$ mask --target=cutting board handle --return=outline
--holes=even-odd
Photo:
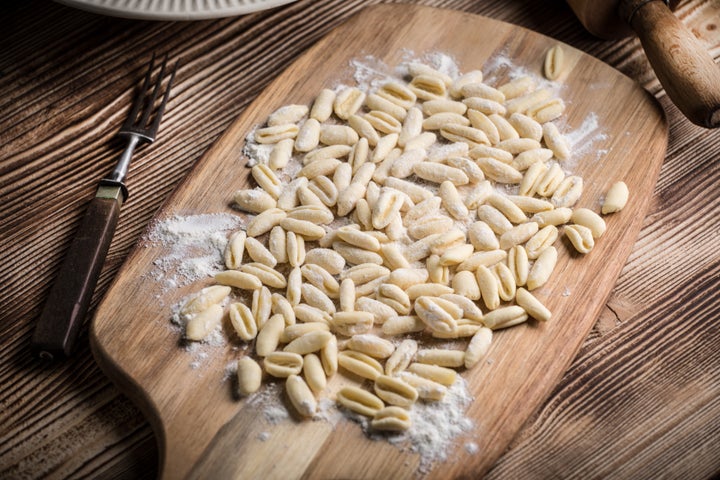
[[[639,37],[647,56],[660,82],[670,98],[689,120],[698,125],[708,128],[720,127],[720,68],[700,42],[669,9],[662,0],[622,0],[619,13],[628,21]]]

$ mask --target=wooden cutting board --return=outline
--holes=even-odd
[[[178,333],[169,328],[172,304],[211,281],[159,294],[156,280],[149,274],[163,247],[149,243],[135,248],[97,311],[92,325],[91,340],[95,357],[105,372],[144,410],[160,442],[162,478],[416,478],[421,457],[384,441],[369,439],[353,421],[299,421],[292,417],[272,425],[257,405],[235,399],[225,367],[241,354],[230,345],[218,348],[194,369]],[[585,190],[579,204],[599,211],[599,200],[611,184],[620,179],[628,184],[632,198],[625,210],[607,218],[608,230],[587,257],[572,253],[565,242],[559,242],[560,259],[551,281],[537,293],[555,314],[548,324],[531,323],[497,332],[487,361],[462,374],[474,399],[465,413],[473,423],[472,430],[458,437],[447,450],[448,461],[434,463],[426,473],[428,478],[473,477],[487,471],[559,380],[597,318],[633,246],[647,210],[667,144],[667,127],[663,113],[653,98],[632,81],[601,62],[568,46],[564,46],[571,70],[560,93],[568,105],[565,130],[583,132],[596,119],[598,135],[578,140],[571,170],[585,179]],[[545,53],[556,41],[516,26],[465,13],[415,6],[382,5],[368,8],[323,39],[287,69],[256,100],[203,157],[157,216],[236,212],[229,207],[233,191],[249,184],[241,153],[246,134],[280,105],[310,102],[323,87],[352,82],[351,60],[370,55],[392,67],[401,63],[411,49],[416,55],[440,51],[453,57],[462,72],[484,67],[486,76],[504,80],[508,72],[499,59],[506,58],[531,73],[540,74]],[[472,442],[477,449],[464,448]]]

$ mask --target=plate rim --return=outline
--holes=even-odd
[[[226,6],[214,8],[207,5],[194,11],[184,9],[187,3],[183,0],[168,0],[164,2],[155,2],[155,8],[146,8],[123,5],[121,0],[53,0],[57,3],[73,8],[97,14],[121,18],[141,20],[182,21],[215,19],[252,13],[285,5],[298,0],[240,0],[246,3],[242,5],[230,5],[228,0],[219,0]]]

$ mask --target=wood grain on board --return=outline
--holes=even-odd
[[[122,145],[113,139],[130,106],[133,86],[141,76],[152,52],[169,52],[182,65],[157,143],[138,152],[130,169],[130,193],[92,304],[97,304],[151,218],[197,160],[280,72],[325,34],[375,0],[301,0],[284,7],[233,18],[190,22],[149,22],[106,17],[39,0],[0,5],[0,72],[0,234],[0,445],[0,476],[7,478],[85,478],[152,479],[157,475],[157,439],[140,410],[101,373],[90,353],[85,329],[73,358],[61,364],[48,365],[32,358],[28,341],[63,256],[98,180],[110,170]],[[564,1],[488,0],[418,0],[410,3],[443,7],[509,22],[552,36],[604,61],[635,80],[663,103],[670,128],[669,148],[637,241],[598,319],[566,373],[488,473],[486,478],[709,478],[720,473],[720,352],[716,319],[720,316],[720,250],[715,246],[720,225],[720,136],[690,124],[667,100],[636,38],[605,42],[587,34]],[[718,61],[720,53],[719,3],[709,0],[682,0],[675,13]]]
[[[634,196],[624,212],[607,218],[609,229],[589,256],[578,255],[560,241],[560,258],[551,283],[535,293],[554,313],[554,320],[545,324],[534,322],[497,333],[487,361],[463,375],[474,398],[466,414],[475,423],[472,431],[456,440],[448,463],[437,462],[428,473],[428,479],[470,475],[487,471],[558,381],[597,319],[639,232],[666,148],[667,128],[660,106],[637,84],[601,62],[567,46],[568,71],[560,93],[568,104],[565,129],[569,132],[587,129],[587,121],[599,124],[574,147],[579,151],[566,166],[585,179],[585,189],[579,205],[598,211],[599,201],[614,181],[625,180]],[[179,346],[180,336],[168,330],[172,304],[210,282],[170,292],[158,299],[157,285],[150,272],[163,247],[145,243],[131,254],[96,313],[90,338],[102,368],[144,407],[161,440],[164,478],[184,478],[192,468],[195,476],[278,478],[374,478],[389,474],[394,478],[413,478],[420,467],[420,456],[382,441],[373,441],[360,434],[358,425],[348,421],[338,423],[290,421],[270,426],[256,404],[236,400],[231,393],[232,382],[222,382],[227,364],[240,355],[230,341],[203,361],[200,370],[191,368],[188,352]],[[485,66],[486,81],[500,85],[512,73],[505,60],[539,76],[544,54],[556,41],[506,23],[443,9],[390,5],[367,8],[313,47],[274,80],[202,158],[158,215],[163,216],[231,212],[229,202],[235,190],[249,183],[241,154],[245,136],[279,106],[294,103],[309,104],[321,88],[352,81],[351,61],[369,56],[389,66],[400,65],[410,49],[417,55],[441,52],[454,58],[462,72]],[[478,453],[474,455],[462,447],[465,441],[477,443]],[[283,462],[275,461],[272,453],[283,450]],[[261,431],[267,431],[267,438],[258,439]]]

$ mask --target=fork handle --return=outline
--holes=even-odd
[[[119,217],[121,207],[125,198],[124,185],[116,181],[114,185],[101,184],[96,195],[91,201],[57,275],[35,329],[32,339],[32,348],[36,355],[46,359],[59,359],[68,357],[72,353],[80,329],[88,310],[99,275],[107,254]]]

